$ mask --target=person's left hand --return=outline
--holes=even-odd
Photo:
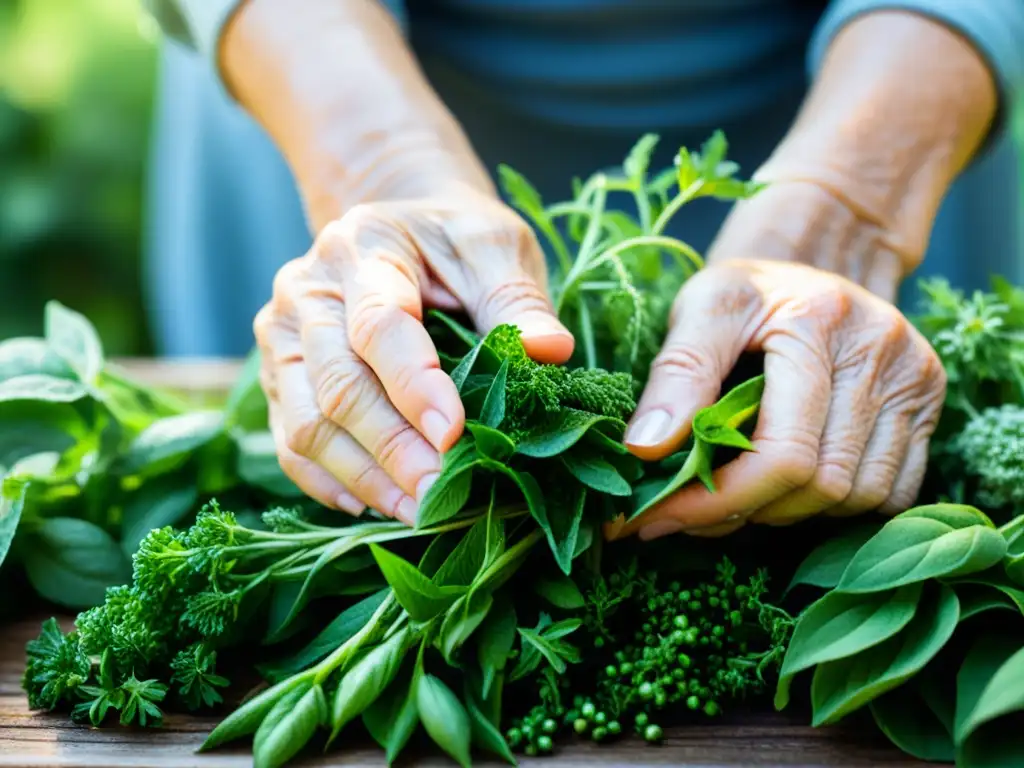
[[[608,532],[615,539],[636,531],[643,540],[679,531],[700,535],[719,535],[733,531],[749,521],[783,525],[821,513],[847,516],[875,509],[892,515],[913,504],[923,478],[931,438],[945,395],[945,374],[938,357],[923,337],[892,304],[874,293],[894,296],[898,269],[864,267],[866,252],[834,249],[860,264],[859,281],[876,289],[875,293],[838,274],[808,265],[810,253],[820,254],[824,244],[811,237],[770,241],[768,226],[753,229],[750,242],[723,255],[721,240],[738,246],[745,237],[721,236],[716,259],[685,284],[676,301],[667,340],[651,371],[651,376],[624,441],[633,453],[647,460],[661,459],[679,448],[689,433],[694,413],[715,401],[725,378],[743,352],[764,352],[766,384],[752,442],[756,451],[745,453],[714,473],[715,493],[694,482],[630,524]],[[878,238],[863,238],[881,265],[899,262],[878,250]],[[751,208],[771,211],[774,193],[765,190],[766,199]],[[758,249],[767,259],[756,259]]]

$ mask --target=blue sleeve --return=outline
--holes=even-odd
[[[996,80],[1000,98],[997,118],[986,144],[991,145],[1013,117],[1014,109],[1024,94],[1024,0],[832,0],[813,34],[808,54],[808,63],[812,75],[817,72],[830,42],[843,26],[862,14],[884,10],[900,10],[918,13],[946,25],[966,38],[985,59]]]

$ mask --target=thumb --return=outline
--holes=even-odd
[[[661,351],[652,363],[648,382],[624,438],[625,445],[634,455],[646,460],[658,460],[670,454],[680,446],[689,434],[693,418],[699,410],[714,403],[720,392],[721,385],[749,344],[754,332],[760,299],[756,291],[743,276],[737,285],[735,270],[724,270],[722,275],[710,268],[687,281],[678,295],[670,318],[670,329]]]

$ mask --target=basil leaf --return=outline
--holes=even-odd
[[[509,361],[507,357],[501,364],[489,388],[481,410],[480,420],[484,425],[496,430],[505,418],[507,376],[509,367]]]
[[[953,763],[955,751],[952,735],[932,709],[927,705],[927,701],[913,685],[904,685],[869,703],[870,710],[876,724],[895,746],[904,752],[922,761]]]
[[[129,496],[124,505],[121,530],[121,548],[127,558],[131,558],[140,543],[150,531],[167,526],[176,526],[182,522],[196,506],[198,499],[198,492],[195,486],[180,477],[156,478],[145,484]]]
[[[59,378],[46,374],[27,374],[10,378],[0,383],[0,402],[17,401],[35,401],[55,403],[69,403],[82,399],[88,395],[86,388],[79,382],[68,379]]]
[[[199,748],[201,752],[213,749],[221,745],[256,732],[262,722],[278,703],[298,688],[304,693],[309,685],[309,678],[291,677],[263,691],[244,703],[216,726]]]
[[[101,342],[93,325],[82,315],[55,301],[48,301],[44,311],[44,335],[48,344],[68,365],[83,383],[92,386],[103,367],[104,360]]]
[[[500,731],[488,719],[481,711],[471,697],[467,697],[466,706],[470,722],[472,742],[480,748],[497,755],[512,765],[517,765],[516,759]]]
[[[614,418],[592,414],[565,407],[555,417],[536,427],[529,430],[517,443],[516,452],[532,458],[549,458],[565,452],[579,441],[583,436],[596,427],[603,425],[614,427],[621,434],[625,427],[624,422]]]
[[[279,768],[284,765],[306,745],[314,734],[318,726],[325,718],[326,702],[322,688],[318,685],[314,685],[291,707],[280,713],[280,718],[267,718],[266,722],[271,722],[272,726],[261,740],[254,742],[253,759],[255,768]]]
[[[676,474],[667,480],[658,478],[643,482],[633,492],[633,510],[626,521],[633,520],[672,495],[696,478],[708,478],[711,470],[711,464],[714,448],[700,440],[696,440]]]
[[[952,528],[968,528],[976,525],[980,525],[990,528],[995,528],[994,524],[989,517],[975,507],[958,504],[949,504],[924,505],[909,509],[897,516],[902,519],[921,518],[935,520],[945,524]]]
[[[467,712],[455,694],[438,678],[428,674],[420,676],[417,687],[417,706],[425,729],[435,743],[464,768],[470,768],[470,750],[471,728]]]
[[[497,673],[501,672],[505,667],[516,637],[517,617],[512,603],[505,599],[499,598],[495,602],[477,633],[477,657],[482,671],[482,696],[486,698]]]
[[[781,710],[788,704],[790,686],[793,678],[800,672],[819,664],[851,656],[886,640],[901,631],[913,617],[922,592],[920,582],[893,591],[860,595],[852,595],[830,592],[807,608],[798,618],[781,668],[775,696],[775,708]]]
[[[477,450],[481,455],[496,461],[504,461],[515,452],[515,442],[508,436],[498,430],[473,421],[466,421],[466,427],[473,436]]]
[[[488,592],[470,592],[457,600],[446,614],[440,629],[437,644],[444,658],[450,665],[455,666],[454,659],[455,654],[475,632],[486,617],[493,604],[493,596]]]
[[[14,477],[3,478],[0,488],[0,565],[2,565],[5,559],[15,535],[24,505],[28,482],[22,479]]]
[[[486,517],[481,517],[464,535],[436,572],[432,580],[439,587],[455,586],[468,587],[474,580],[484,563],[486,555],[488,524]]]
[[[371,550],[383,575],[394,592],[395,598],[415,621],[428,621],[446,611],[467,589],[463,586],[439,586],[426,577],[414,566],[402,558],[375,544],[370,544]]]
[[[952,636],[960,618],[960,606],[956,594],[949,587],[940,585],[934,598],[925,600],[912,619],[900,633],[855,655],[819,664],[815,670],[811,691],[814,726],[834,723],[885,692],[900,685],[918,672],[939,653]]]
[[[716,445],[736,448],[749,451],[754,448],[747,437],[737,429],[757,413],[765,384],[765,377],[762,375],[749,380],[732,389],[714,404],[699,411],[695,416],[693,422],[693,435],[709,445]]]
[[[563,455],[561,461],[571,474],[584,485],[599,492],[615,496],[629,496],[632,492],[630,484],[621,476],[613,465],[599,457],[584,455],[577,455],[571,452]]]
[[[795,586],[804,585],[830,589],[837,585],[849,563],[860,548],[879,531],[879,526],[871,524],[855,526],[839,535],[829,539],[812,551],[799,566],[784,594],[788,594]]]
[[[144,470],[162,471],[176,463],[222,434],[225,425],[223,412],[215,411],[204,411],[163,418],[153,423],[134,439],[122,459],[124,470],[130,473],[138,473]]]
[[[44,374],[58,378],[71,379],[76,375],[67,364],[44,339],[31,337],[15,337],[0,342],[0,381],[29,374]]]
[[[442,467],[437,479],[420,502],[416,527],[421,528],[444,522],[459,513],[469,499],[471,488],[471,471],[480,461],[472,441],[464,439],[458,442],[452,449],[442,456]]]
[[[41,596],[63,607],[84,609],[102,603],[108,587],[127,583],[131,577],[131,568],[114,539],[102,529],[84,519],[56,517],[44,519],[28,541],[23,558],[29,581]]]
[[[900,515],[887,522],[879,532],[863,546],[851,560],[836,588],[839,592],[858,593],[885,590],[941,576],[956,576],[982,571],[999,562],[1006,553],[1006,541],[995,529],[978,524],[957,528],[944,521],[928,517]]]
[[[973,591],[962,586],[956,592],[961,605],[960,618],[960,624],[975,616],[993,610],[1006,610],[1017,613],[1018,608],[1011,598],[998,591],[978,588]]]
[[[569,576],[563,576],[537,580],[534,584],[534,590],[542,597],[556,607],[566,610],[576,610],[584,607],[585,603],[583,595],[576,584]]]
[[[233,435],[237,448],[236,473],[247,485],[261,490],[273,496],[284,498],[301,498],[305,495],[284,473],[280,465],[274,441],[269,431],[257,431]]]
[[[362,717],[364,724],[371,735],[386,752],[386,763],[391,766],[411,737],[419,723],[419,713],[416,705],[415,686],[417,676],[415,672],[411,682],[395,680],[384,693],[363,712]]]
[[[1016,638],[997,635],[989,635],[981,638],[969,651],[957,676],[957,698],[954,734],[958,745],[964,745],[981,726],[1000,717],[1024,710],[1024,649]]]
[[[331,715],[331,732],[328,743],[333,741],[345,725],[363,712],[393,681],[401,666],[413,638],[410,628],[406,625],[382,643],[374,647],[357,661],[343,676],[335,694]]]

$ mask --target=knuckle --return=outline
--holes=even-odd
[[[516,278],[492,287],[485,291],[477,308],[477,314],[488,317],[497,317],[506,316],[513,312],[524,312],[533,310],[547,312],[551,311],[550,301],[539,285],[529,275],[524,274]]]
[[[398,428],[382,435],[371,451],[379,463],[383,466],[404,467],[407,463],[405,459],[418,441],[416,430],[406,422]]]
[[[379,345],[381,337],[401,322],[401,315],[405,313],[400,307],[366,302],[361,302],[350,308],[348,327],[349,341],[353,349],[358,353],[365,356],[367,352]]]
[[[378,398],[375,385],[364,365],[360,361],[339,359],[326,367],[316,383],[316,400],[321,414],[332,422],[342,425],[349,424],[356,413],[370,411]]]
[[[304,456],[310,458],[314,457],[318,454],[326,436],[326,422],[320,414],[305,414],[286,430],[285,439],[285,444],[288,449],[299,456]]]
[[[656,355],[651,365],[651,375],[667,376],[677,378],[689,378],[699,375],[717,375],[719,369],[717,357],[706,349],[689,344],[679,344],[669,343]]]
[[[829,461],[819,465],[810,483],[813,490],[821,499],[830,505],[838,504],[844,501],[850,494],[853,488],[854,480],[854,471],[850,469],[848,464]]]
[[[880,507],[890,495],[899,468],[893,459],[889,457],[867,460],[862,464],[849,499],[857,509],[874,509]]]
[[[270,331],[274,321],[274,312],[272,306],[268,303],[263,306],[256,314],[253,321],[253,332],[257,345],[262,348],[268,346]]]
[[[781,440],[773,441],[770,449],[765,451],[769,469],[780,484],[791,490],[806,486],[813,480],[818,467],[818,440],[808,433],[798,433]]]

